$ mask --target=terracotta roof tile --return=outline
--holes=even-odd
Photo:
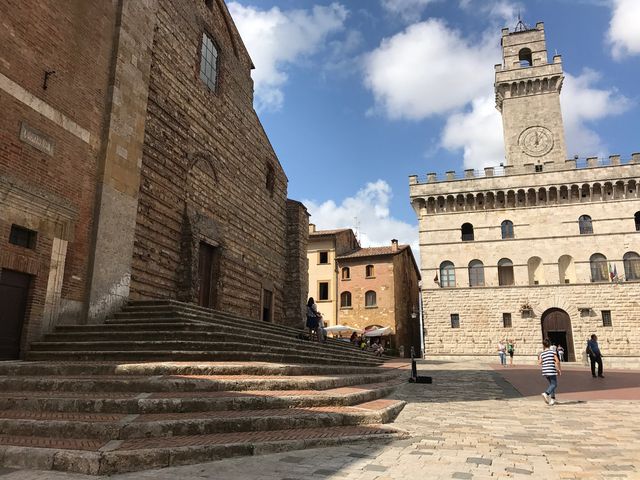
[[[396,254],[401,252],[407,248],[409,248],[409,245],[399,245],[398,250],[394,252],[392,246],[372,247],[359,249],[347,254],[338,256],[337,259],[342,259],[364,257],[379,256]]]

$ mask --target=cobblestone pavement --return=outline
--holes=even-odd
[[[640,479],[640,400],[562,400],[553,407],[547,406],[539,395],[524,398],[491,367],[466,363],[430,363],[420,365],[421,371],[434,376],[434,384],[406,384],[395,396],[409,402],[394,424],[412,433],[410,438],[383,445],[366,443],[334,448],[291,452],[119,475],[110,478],[119,480],[230,479],[300,480],[318,479],[368,480],[413,479],[494,479],[498,478],[543,479]],[[0,480],[67,480],[96,478],[54,472],[10,471],[0,469]]]

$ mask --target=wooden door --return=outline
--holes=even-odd
[[[213,267],[214,259],[214,247],[204,243],[200,243],[199,250],[199,283],[200,287],[199,292],[199,305],[204,307],[211,308],[212,306]]]
[[[562,344],[565,351],[565,358],[569,361],[575,361],[575,354],[572,334],[571,321],[569,316],[565,311],[558,309],[552,309],[544,313],[542,320],[542,332],[543,338],[549,338],[553,342]]]
[[[29,275],[8,270],[2,270],[0,273],[0,360],[5,360],[18,359],[20,352],[20,343],[26,309],[27,303],[27,297],[31,278]]]

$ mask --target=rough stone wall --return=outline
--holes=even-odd
[[[100,323],[111,313],[117,310],[128,300],[131,274],[131,260],[133,251],[137,197],[140,181],[140,171],[145,124],[145,114],[149,88],[150,50],[153,39],[155,20],[156,0],[139,0],[135,2],[123,1],[119,2],[117,42],[114,46],[112,74],[109,87],[110,96],[107,108],[108,124],[103,141],[99,167],[98,188],[99,196],[96,203],[96,221],[91,272],[91,283],[87,319],[88,323]]]
[[[88,260],[90,253],[100,140],[105,123],[105,107],[108,95],[109,72],[115,27],[116,2],[92,2],[73,0],[62,4],[54,0],[40,1],[35,9],[24,2],[10,0],[0,3],[0,159],[0,248],[1,254],[0,267],[32,274],[32,287],[23,333],[22,351],[45,331],[60,322],[76,322],[82,314],[87,293]],[[33,251],[8,244],[10,226],[14,223],[38,232],[37,246]],[[22,125],[38,133],[34,140],[45,142],[49,147],[44,151],[20,139]],[[43,88],[45,71],[56,71],[48,78],[47,89]],[[55,263],[55,274],[51,276],[49,269]]]
[[[340,268],[346,266],[350,268],[350,279],[346,280],[338,276],[338,305],[340,301],[340,294],[346,291],[350,292],[352,297],[352,303],[350,308],[339,307],[338,322],[360,329],[373,325],[377,325],[385,327],[391,327],[395,335],[397,327],[396,322],[394,276],[394,264],[392,256],[380,256],[376,257],[343,259],[339,263]],[[365,293],[370,290],[375,291],[377,303],[374,307],[365,307]],[[374,265],[374,276],[370,278],[366,277],[366,265]]]
[[[274,318],[282,318],[284,293],[287,179],[252,106],[253,85],[250,75],[251,62],[222,2],[214,1],[210,10],[205,2],[185,2],[178,0],[159,0],[154,40],[138,207],[131,286],[131,298],[175,298],[179,287],[178,271],[183,260],[181,247],[183,214],[187,207],[206,221],[213,238],[202,238],[221,248],[218,308],[260,319],[262,289],[267,288],[274,292]],[[202,36],[205,30],[218,46],[218,84],[214,93],[198,77]],[[273,192],[267,189],[269,170],[273,171]],[[194,159],[201,159],[207,166],[194,168]]]
[[[400,346],[405,357],[409,357],[412,345],[416,355],[420,355],[422,348],[420,344],[419,295],[419,276],[414,263],[410,249],[407,248],[393,257],[395,300],[396,347],[400,350]]]
[[[278,323],[301,328],[305,327],[306,313],[306,302],[308,298],[309,285],[307,252],[309,232],[309,216],[304,205],[290,198],[287,202],[287,223],[286,244],[287,248],[285,294],[283,309],[283,317],[273,319]]]
[[[638,283],[621,284],[587,284],[522,287],[434,289],[423,289],[423,298],[425,326],[425,350],[427,356],[458,355],[495,356],[497,342],[504,339],[513,339],[516,343],[516,355],[521,356],[534,356],[541,350],[542,334],[541,320],[544,312],[551,308],[560,308],[570,315],[576,359],[581,361],[587,338],[593,333],[597,335],[604,355],[608,358],[615,357],[638,357],[640,350],[640,299]],[[603,327],[601,310],[611,310],[612,327]],[[533,309],[533,316],[523,317],[519,309],[526,301]],[[512,313],[512,328],[503,328],[502,313]],[[460,314],[460,328],[451,328],[450,313]],[[589,307],[593,310],[587,314],[579,312],[578,307]]]

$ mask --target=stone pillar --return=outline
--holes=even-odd
[[[110,82],[107,127],[102,139],[102,147],[99,158],[98,185],[94,230],[93,257],[90,263],[90,287],[86,318],[88,323],[101,323],[108,315],[122,306],[128,300],[133,251],[147,104],[154,29],[156,22],[156,0],[123,1],[119,2],[117,40],[114,48],[113,75]]]
[[[286,269],[283,304],[283,317],[280,322],[276,317],[275,321],[295,328],[304,328],[307,300],[309,287],[308,282],[308,260],[307,255],[309,231],[309,215],[305,206],[296,200],[287,199],[286,258]]]

